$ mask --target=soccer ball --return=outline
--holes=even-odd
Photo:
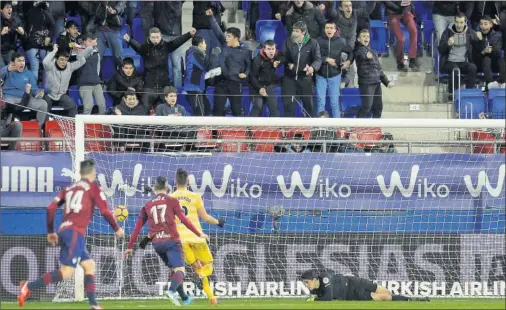
[[[115,210],[115,212],[114,213],[117,220],[117,221],[122,222],[126,220],[128,216],[129,213],[127,209],[124,205],[119,205]]]

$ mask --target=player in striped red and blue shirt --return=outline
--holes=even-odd
[[[95,265],[86,248],[85,235],[96,206],[102,215],[114,230],[118,238],[123,237],[124,232],[108,207],[105,195],[101,188],[95,183],[96,174],[95,163],[92,159],[81,162],[80,167],[81,180],[80,181],[61,190],[57,197],[51,202],[47,209],[47,240],[52,245],[60,244],[60,269],[45,274],[40,278],[32,282],[21,281],[20,293],[18,297],[19,306],[23,306],[31,291],[50,284],[70,279],[78,263],[84,270],[84,286],[92,309],[104,309],[97,304],[95,292]],[[57,235],[54,231],[54,220],[57,208],[64,205],[63,219]]]

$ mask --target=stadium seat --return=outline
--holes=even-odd
[[[506,106],[506,97],[505,90],[501,88],[498,88],[494,89],[490,89],[488,95],[489,110],[492,114],[494,119],[502,119],[506,118],[506,112],[505,114]]]
[[[434,44],[437,46],[433,40],[434,25],[434,22],[431,20],[423,20],[421,24],[422,40],[422,46],[429,56],[433,56],[432,53],[432,47]]]
[[[308,129],[306,129],[298,127],[286,127],[282,129],[282,130],[286,139],[292,139],[297,135],[301,135],[307,140],[309,140],[311,133],[312,132]]]
[[[37,121],[21,121],[23,127],[22,132],[22,138],[42,138],[42,134]],[[30,141],[20,141],[17,145],[17,151],[34,151],[38,152],[42,151],[42,142],[39,140],[34,140]]]
[[[279,50],[282,50],[285,41],[287,37],[286,29],[281,21],[275,20],[258,20],[255,27],[256,33],[256,40],[262,43],[267,39],[271,39],[275,41],[277,45]]]
[[[361,98],[359,88],[342,88],[341,91],[340,103],[341,105],[341,116],[345,118],[355,118],[361,106]]]
[[[252,130],[252,138],[255,140],[282,140],[282,132],[279,128],[253,127]],[[276,143],[254,143],[254,150],[257,152],[274,152],[274,145],[280,143],[278,142]]]
[[[82,104],[82,102],[79,93],[79,89],[77,85],[72,85],[69,87],[68,94],[74,101],[77,105],[77,106],[81,106]]]
[[[457,89],[455,93],[455,109],[459,116],[459,118],[466,119],[478,119],[481,112],[486,112],[486,99],[483,93],[480,89]]]
[[[361,140],[378,141],[382,139],[382,130],[383,129],[379,128],[356,127],[349,135],[349,140]],[[362,143],[358,143],[354,146],[358,149],[369,149],[374,147],[378,144],[375,142],[366,142]]]
[[[480,130],[474,130],[469,132],[470,139],[473,141],[494,141],[496,140],[496,136],[492,133]],[[473,153],[478,154],[494,154],[495,152],[495,148],[496,146],[492,143],[488,144],[473,144],[472,151]]]
[[[59,125],[58,127],[50,128],[49,131],[46,127],[46,137],[49,138],[61,138],[61,140],[57,141],[49,141],[48,144],[48,151],[65,151],[65,137],[63,132],[60,128]]]
[[[112,130],[111,126],[107,125],[95,124],[86,124],[85,128],[85,132],[86,138],[112,138],[113,134],[113,130]],[[85,144],[85,150],[89,152],[101,152],[112,151],[112,142],[108,141],[86,141]]]
[[[370,42],[371,48],[375,50],[380,55],[389,55],[388,44],[388,29],[385,22],[381,20],[370,20],[371,35]]]
[[[194,147],[198,150],[207,150],[211,151],[215,149],[217,147],[217,143],[209,141],[213,139],[212,128],[204,127],[198,129],[197,134],[197,142]]]
[[[272,18],[272,10],[270,4],[266,1],[259,1],[259,20],[267,20],[271,18]]]
[[[179,104],[184,107],[187,112],[191,115],[193,115],[193,111],[188,100],[187,94],[183,89],[183,88],[178,87],[177,90],[177,104]]]
[[[417,20],[422,21],[428,20],[432,21],[432,6],[430,2],[428,1],[414,1],[415,12],[416,18]]]
[[[132,29],[131,34],[132,32],[132,38],[133,38],[138,42],[142,44],[143,42],[144,44],[145,38],[144,31],[142,27],[142,18],[138,17],[137,17],[133,19],[132,25]]]
[[[109,81],[112,77],[116,71],[116,61],[114,56],[110,55],[104,55],[102,62],[100,72],[101,70],[101,76],[104,81]]]
[[[247,130],[243,127],[231,127],[226,129],[220,129],[217,131],[218,139],[223,140],[245,140],[249,139]],[[221,142],[220,147],[222,152],[246,152],[248,149],[248,144],[244,142]]]
[[[124,40],[123,39],[124,34],[129,33],[127,34],[131,35],[131,33],[129,25],[127,23],[123,23],[123,24],[120,30],[120,36],[123,48],[128,48],[128,43]]]

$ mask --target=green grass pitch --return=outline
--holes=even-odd
[[[222,299],[219,305],[215,306],[211,306],[208,301],[203,299],[195,300],[191,306],[175,307],[167,300],[110,300],[102,301],[101,304],[105,309],[171,309],[175,308],[202,309],[314,309],[420,309],[506,309],[505,299],[434,299],[430,302],[343,302],[339,301],[329,302],[307,302],[303,299],[276,299]],[[2,303],[1,308],[4,309],[90,309],[86,302],[73,303],[32,302],[28,301],[23,308],[19,308],[17,303]]]

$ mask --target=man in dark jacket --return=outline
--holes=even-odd
[[[279,117],[280,115],[276,96],[274,90],[277,78],[276,75],[276,70],[282,59],[276,47],[276,43],[272,40],[266,40],[263,45],[264,46],[253,60],[251,68],[250,79],[251,89],[252,87],[253,106],[249,116],[256,117],[261,116],[264,102],[266,103],[271,117]]]
[[[227,98],[229,99],[233,116],[243,116],[242,105],[242,89],[244,85],[248,83],[248,78],[250,70],[251,58],[251,52],[247,46],[240,41],[241,33],[239,29],[234,27],[228,28],[225,35],[221,30],[213,15],[211,10],[207,10],[208,17],[211,21],[211,26],[222,45],[222,50],[218,62],[222,72],[219,82],[215,85],[214,102],[214,107],[213,116],[225,116],[225,107]]]
[[[352,1],[341,1],[337,11],[334,16],[335,16],[334,20],[338,29],[340,37],[344,39],[349,47],[353,50],[357,41],[358,25],[364,23],[365,21],[374,10],[376,6],[376,1],[368,1],[365,7],[357,8],[353,7]],[[345,75],[345,81],[346,87],[353,86],[356,73],[356,66],[353,62],[353,59],[349,59],[353,65],[349,67]]]
[[[12,2],[3,1],[1,4],[1,36],[0,40],[1,44],[1,48],[0,67],[2,67],[9,63],[13,54],[14,54],[17,49],[16,46],[16,42],[18,38],[23,38],[25,31],[22,24],[21,20],[12,12]]]
[[[501,54],[502,50],[501,33],[492,29],[493,25],[492,18],[489,16],[483,16],[480,21],[480,30],[477,34],[478,41],[473,42],[473,60],[477,67],[477,71],[484,73],[486,84],[485,89],[487,92],[489,88],[498,88],[502,86],[500,84],[505,83],[505,61]],[[499,81],[495,82],[494,83],[493,72],[500,72]]]
[[[144,93],[140,102],[149,109],[157,102],[163,92],[163,88],[172,84],[169,79],[168,66],[168,55],[181,46],[193,36],[195,35],[196,31],[193,27],[189,32],[172,41],[166,42],[162,38],[160,29],[154,27],[149,32],[149,37],[146,43],[142,44],[133,39],[126,33],[124,36],[125,41],[129,43],[133,48],[137,52],[144,58]]]
[[[302,22],[298,22],[294,24],[292,33],[290,38],[285,41],[283,62],[285,65],[284,75],[282,83],[282,88],[284,108],[284,117],[295,117],[295,112],[296,96],[300,97],[303,103],[304,115],[307,117],[312,117],[314,113],[313,108],[313,75],[320,69],[322,62],[319,45],[317,41],[311,38],[307,31],[306,25]]]
[[[420,64],[417,58],[417,48],[418,32],[414,17],[414,7],[411,1],[386,1],[385,4],[388,23],[396,39],[395,54],[397,61],[397,69],[400,71],[408,71],[404,63],[404,43],[405,41],[403,32],[400,26],[401,22],[409,32],[409,47],[408,51],[409,63],[409,68],[415,71],[420,71]]]
[[[29,10],[25,20],[26,21],[25,25],[26,32],[25,39],[23,42],[23,47],[26,52],[27,59],[30,65],[30,70],[35,77],[37,82],[39,75],[39,68],[41,60],[46,56],[47,50],[51,45],[51,39],[54,35],[55,29],[55,23],[48,9],[49,5],[49,2],[42,1],[40,2],[35,2],[34,7]]]
[[[369,113],[372,113],[372,118],[381,118],[383,107],[381,83],[391,89],[394,85],[386,76],[382,70],[379,61],[378,54],[369,47],[370,39],[369,30],[365,29],[359,33],[359,37],[354,51],[354,55],[357,67],[358,77],[358,81],[361,97],[362,104],[356,118],[366,118]]]
[[[442,34],[454,21],[455,16],[460,13],[464,13],[468,19],[470,18],[474,5],[473,1],[433,1],[433,7],[432,14],[436,36],[436,45],[438,44],[441,38]]]
[[[81,35],[78,30],[78,24],[74,21],[71,20],[66,23],[65,27],[65,31],[61,33],[57,41],[57,44],[61,52],[62,51],[66,51],[71,55],[69,61],[72,62],[77,60],[77,55],[83,48],[83,40]]]
[[[322,60],[322,65],[316,76],[317,109],[315,113],[319,113],[325,110],[327,96],[327,92],[330,99],[332,115],[335,119],[341,116],[339,101],[341,78],[341,69],[347,69],[351,63],[348,60],[343,63],[341,61],[342,53],[346,54],[346,59],[353,59],[351,47],[347,45],[345,40],[338,36],[336,26],[334,22],[327,22],[325,26],[325,34],[317,39],[320,49]]]
[[[127,91],[123,94],[122,99],[120,104],[114,108],[113,112],[117,115],[138,116],[143,116],[148,115],[148,111],[145,106],[139,103],[137,96],[134,90],[132,89]],[[126,126],[117,128],[114,133],[114,138],[121,139],[144,139],[148,138],[146,135],[146,129],[142,128],[142,126],[137,127],[135,126]],[[120,142],[116,144],[120,151],[124,151],[126,146],[140,147],[149,147],[145,143]]]
[[[182,1],[155,1],[154,4],[153,16],[154,20],[154,26],[159,28],[161,30],[163,41],[169,42],[177,38],[182,35]],[[182,65],[181,61],[182,57],[182,51],[181,47],[173,51],[170,55],[170,59],[172,63],[172,79],[175,87],[182,87]]]
[[[288,9],[284,18],[284,23],[287,29],[288,33],[292,33],[293,28],[294,24],[300,21],[304,23],[307,27],[308,33],[311,37],[316,38],[320,36],[323,31],[325,23],[325,19],[322,13],[318,7],[313,5],[311,2],[302,0],[295,0],[290,9]]]
[[[452,92],[452,85],[457,84],[454,80],[458,74],[453,74],[453,69],[459,69],[460,72],[466,74],[466,88],[474,88],[476,83],[476,77],[477,69],[476,65],[471,62],[472,52],[472,42],[477,41],[477,34],[467,26],[467,18],[463,13],[459,13],[455,18],[454,24],[450,25],[443,33],[438,48],[440,55],[440,71],[449,74],[451,79],[448,85],[448,93]],[[460,85],[455,85],[456,88],[460,88]]]
[[[123,57],[122,41],[121,40],[120,31],[123,22],[122,15],[126,7],[126,1],[100,1],[98,2],[94,2],[94,25],[97,35],[98,49],[101,59],[103,59],[107,47],[109,47],[116,61],[116,65],[120,65]]]
[[[123,98],[126,91],[132,89],[136,92],[139,93],[143,92],[143,87],[144,83],[141,75],[136,72],[136,70],[133,59],[129,57],[123,59],[121,68],[117,71],[108,84],[108,90],[109,94],[113,97],[114,103],[114,107],[120,104]]]

